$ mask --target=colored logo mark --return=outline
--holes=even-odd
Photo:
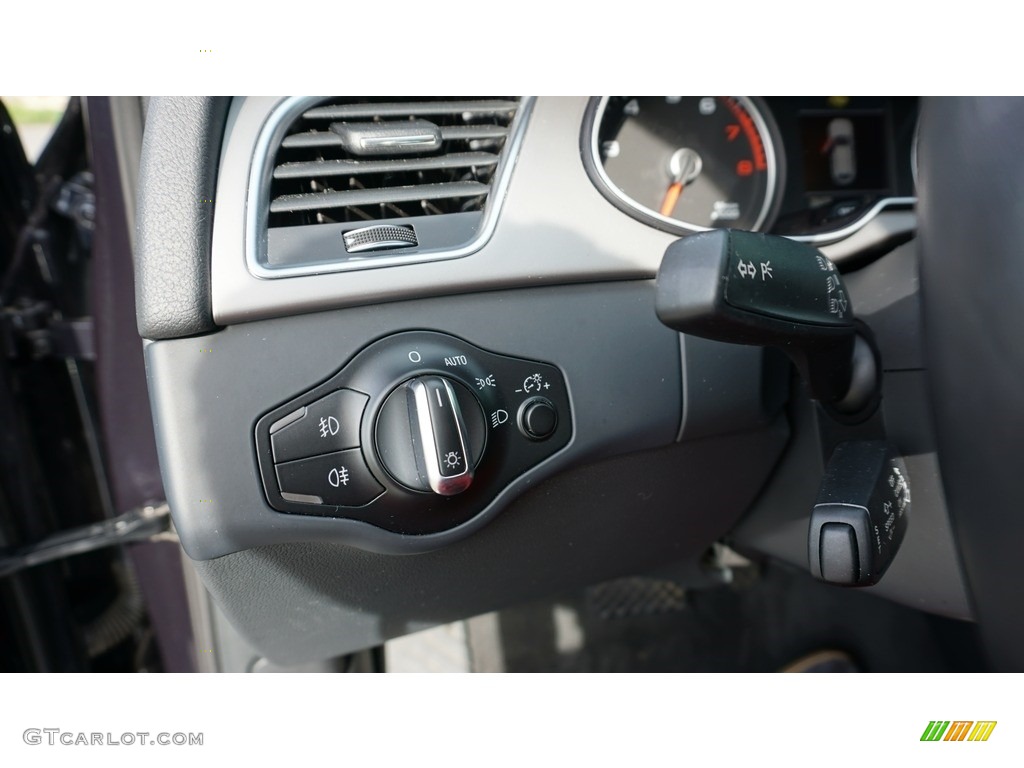
[[[998,721],[930,721],[921,737],[920,741],[988,741]]]

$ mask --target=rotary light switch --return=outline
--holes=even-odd
[[[444,496],[451,496],[467,490],[473,481],[475,467],[483,452],[486,425],[479,401],[464,385],[449,378],[437,375],[422,375],[406,381],[389,396],[382,409],[378,422],[376,441],[381,462],[394,479],[409,489],[432,492]]]

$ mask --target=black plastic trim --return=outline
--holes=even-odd
[[[230,99],[225,97],[155,97],[149,101],[139,174],[138,222],[135,256],[137,317],[139,333],[146,339],[165,339],[206,333],[215,329],[212,311],[210,271],[210,253],[216,180],[222,138]]]

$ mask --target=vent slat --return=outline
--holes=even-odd
[[[281,196],[273,200],[270,206],[270,213],[310,211],[360,206],[403,203],[450,198],[470,198],[486,195],[489,190],[489,185],[473,181],[416,185],[412,186],[332,191]]]
[[[282,141],[281,147],[287,149],[298,149],[328,147],[334,146],[338,147],[342,147],[342,140],[340,136],[328,131],[309,131],[288,136]]]
[[[507,136],[508,130],[505,126],[481,124],[468,126],[440,126],[441,138],[446,141],[455,140],[500,139]],[[302,149],[332,147],[342,147],[342,138],[331,131],[309,131],[290,135],[285,138],[281,146],[287,149]]]
[[[479,125],[453,126],[441,126],[441,136],[443,140],[464,140],[487,139],[501,139],[506,137],[508,133],[508,128],[497,125],[477,124]]]
[[[320,106],[306,111],[302,116],[309,120],[319,119],[342,120],[381,117],[415,117],[470,114],[479,115],[489,115],[515,112],[518,107],[518,102],[502,100],[462,100],[458,101],[443,101],[343,104]]]
[[[495,166],[499,159],[498,155],[487,152],[464,152],[430,157],[384,160],[357,160],[341,159],[286,163],[275,168],[273,175],[275,179],[300,179],[344,175],[394,173]]]

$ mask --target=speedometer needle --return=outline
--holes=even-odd
[[[702,169],[702,162],[700,157],[694,150],[687,148],[682,148],[673,153],[669,161],[669,174],[672,181],[663,198],[659,212],[663,216],[670,216],[676,205],[686,185],[696,179]]]
[[[684,188],[684,184],[679,181],[675,181],[668,188],[663,199],[659,213],[664,216],[670,216],[675,207]]]

